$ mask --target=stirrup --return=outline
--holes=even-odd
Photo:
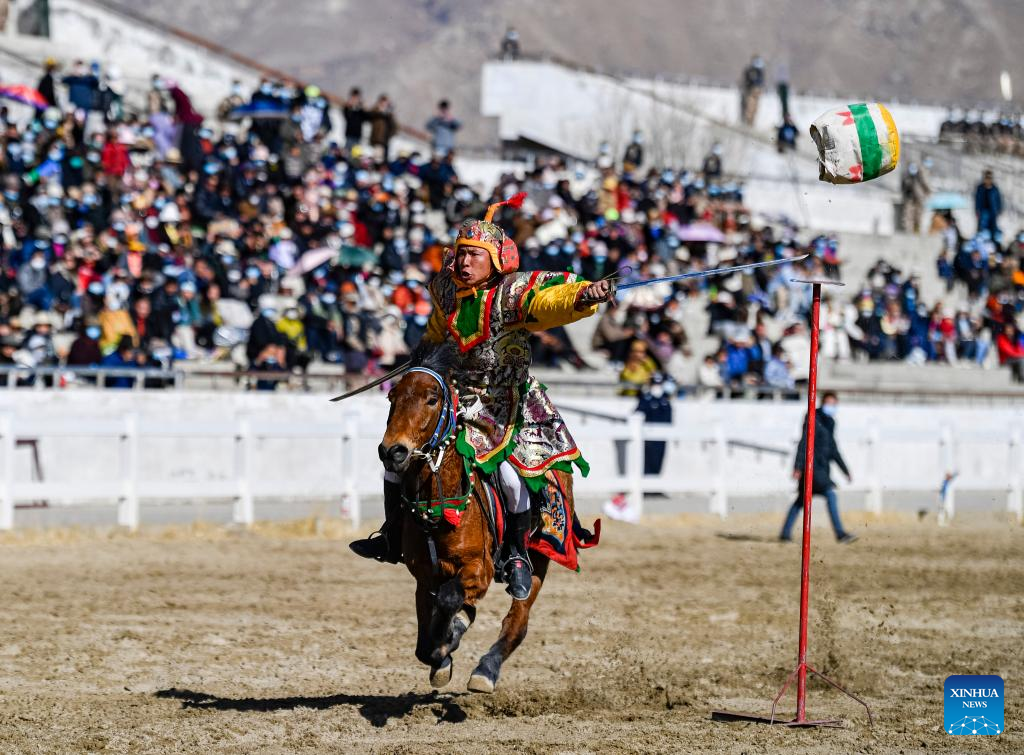
[[[368,537],[354,541],[349,544],[350,549],[357,555],[364,558],[373,559],[381,562],[398,563],[390,561],[389,557],[390,547],[387,536],[381,529],[370,534]]]
[[[528,559],[517,554],[510,557],[504,564],[502,570],[504,580],[507,584],[506,591],[516,600],[525,600],[529,597],[532,590],[532,568]]]

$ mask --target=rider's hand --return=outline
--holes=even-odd
[[[606,280],[590,283],[579,297],[577,308],[583,309],[594,304],[610,300],[613,295],[613,288],[611,282]]]

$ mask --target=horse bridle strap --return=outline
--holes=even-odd
[[[430,439],[421,446],[421,451],[432,451],[436,449],[455,432],[457,417],[457,409],[448,383],[435,371],[425,367],[414,367],[409,370],[410,373],[419,372],[431,376],[440,386],[442,393],[442,408],[436,426]]]
[[[473,493],[473,475],[468,461],[463,457],[463,475],[466,481],[466,489],[454,496],[446,497],[442,495],[436,498],[418,499],[409,499],[403,491],[402,496],[405,503],[416,517],[425,523],[434,524],[444,515],[444,510],[452,510],[460,514],[465,510]]]

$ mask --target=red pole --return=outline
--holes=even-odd
[[[802,723],[806,721],[806,678],[807,632],[808,616],[811,521],[815,435],[816,391],[821,283],[814,283],[811,319],[811,334],[808,385],[807,419],[804,470],[802,555],[799,636],[797,678],[797,722]]]

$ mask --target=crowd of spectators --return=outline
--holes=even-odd
[[[940,143],[958,147],[971,154],[1000,154],[1024,157],[1024,123],[1019,115],[1004,114],[996,118],[987,118],[980,112],[973,116],[968,110],[958,114],[950,113],[940,126],[939,139]]]
[[[340,364],[355,381],[400,363],[423,334],[432,307],[424,285],[442,264],[444,249],[463,217],[481,216],[489,203],[523,190],[529,197],[520,211],[505,211],[497,217],[520,246],[523,269],[571,269],[592,280],[613,275],[628,281],[726,265],[810,255],[807,260],[744,274],[633,289],[600,316],[591,345],[620,372],[626,391],[645,385],[656,371],[723,390],[757,385],[788,391],[807,374],[809,291],[791,278],[841,274],[839,244],[829,235],[802,240],[799,230],[783,218],[767,224],[746,211],[741,186],[722,182],[721,149],[713,148],[698,167],[646,168],[642,133],[636,133],[621,160],[604,151],[591,166],[547,157],[485,189],[461,183],[454,162],[460,124],[444,100],[426,126],[432,141],[430,154],[392,148],[398,128],[393,105],[383,93],[368,107],[354,87],[332,123],[331,105],[317,87],[264,80],[250,93],[235,84],[212,119],[198,112],[180,85],[155,75],[140,113],[125,106],[119,73],[76,62],[65,76],[51,60],[39,88],[50,106],[21,121],[0,109],[0,165],[4,172],[0,208],[0,364],[31,366],[169,367],[178,360],[229,360],[258,374],[260,388],[277,386],[273,373],[291,373],[317,361]],[[913,275],[880,261],[853,299],[827,299],[822,322],[822,353],[828,358],[984,361],[990,344],[984,334],[1015,320],[1017,299],[1019,246],[1008,252],[985,231],[945,255],[955,284],[986,305],[961,311],[921,302]],[[537,364],[592,369],[563,328],[535,336]],[[1012,365],[1024,363],[1020,336],[999,332],[998,354]],[[693,342],[711,337],[718,347],[695,354]]]

